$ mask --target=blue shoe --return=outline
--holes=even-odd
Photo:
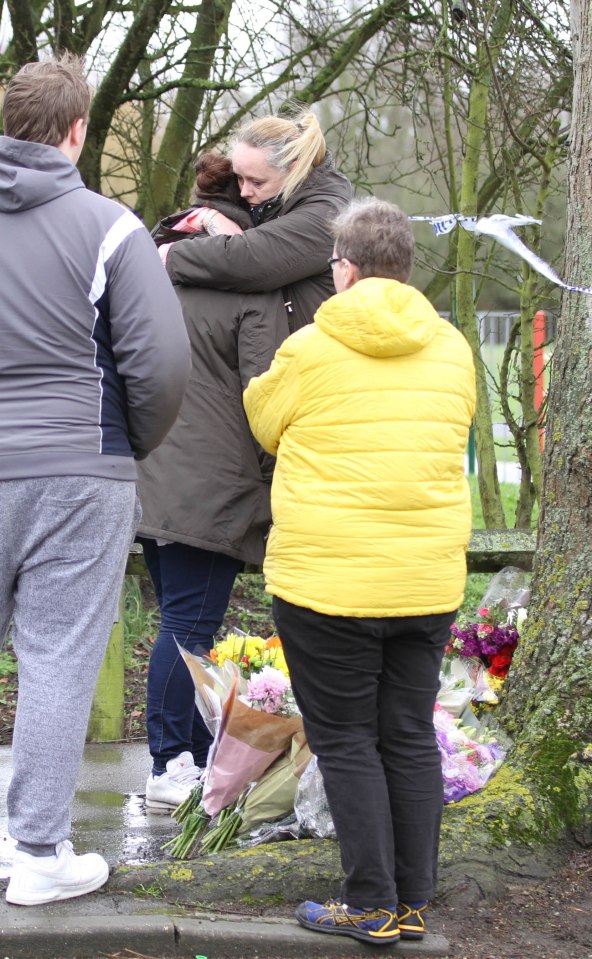
[[[424,914],[427,908],[427,903],[414,907],[400,901],[397,907],[397,915],[401,938],[404,940],[422,940],[425,933],[425,921]]]
[[[363,910],[350,907],[338,900],[329,900],[325,905],[305,900],[296,910],[296,918],[301,925],[315,931],[332,934],[349,936],[376,945],[385,945],[395,943],[399,940],[400,935],[396,911],[396,907]]]

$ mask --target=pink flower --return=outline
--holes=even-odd
[[[281,671],[269,666],[264,666],[260,673],[253,674],[248,682],[247,695],[249,703],[265,712],[273,714],[278,713],[284,702],[285,696],[290,685],[289,681]]]
[[[483,607],[478,609],[478,614],[483,617],[489,616],[490,611],[489,608],[488,608]]]

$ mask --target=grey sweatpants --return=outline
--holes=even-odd
[[[83,751],[94,689],[116,612],[128,551],[140,516],[133,482],[79,476],[0,481],[0,646],[13,617],[13,644],[18,658],[18,701],[12,748],[13,773],[8,792],[9,835],[26,843],[49,844],[68,838],[71,827],[71,806]]]

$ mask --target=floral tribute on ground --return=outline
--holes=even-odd
[[[300,715],[292,691],[282,645],[277,636],[266,639],[234,632],[217,642],[209,655],[198,657],[179,648],[194,681],[197,706],[214,739],[203,776],[189,798],[172,813],[182,831],[165,846],[173,857],[183,859],[219,851],[232,843],[251,845],[276,839],[308,837],[325,838],[335,836],[320,772],[307,744]],[[504,753],[495,741],[438,706],[434,719],[445,784],[445,802],[455,801],[483,786],[502,761]]]
[[[198,657],[180,648],[181,653],[191,673],[196,691],[196,705],[214,738],[203,778],[191,795],[172,815],[182,826],[181,834],[166,845],[175,858],[188,858],[196,852],[207,853],[218,851],[230,843],[239,834],[244,835],[266,819],[286,816],[293,808],[297,781],[311,757],[304,735],[301,717],[294,701],[282,646],[277,637],[263,638],[231,633],[215,645],[209,656]]]
[[[461,703],[461,708],[454,714],[459,715],[471,701],[477,708],[477,713],[484,707],[496,705],[499,700],[498,695],[509,672],[514,654],[519,642],[520,630],[527,616],[527,607],[529,599],[528,574],[514,567],[506,567],[494,576],[475,615],[459,619],[451,628],[451,637],[445,653],[442,675],[442,685],[447,694],[440,698],[441,704],[454,711],[452,703]]]
[[[513,655],[518,644],[519,634],[513,623],[513,616],[499,606],[491,608],[481,607],[478,611],[479,621],[466,623],[463,627],[455,624],[451,628],[452,637],[446,652],[480,660],[491,675],[504,679],[509,670]]]

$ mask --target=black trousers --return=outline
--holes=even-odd
[[[443,798],[441,762],[434,731],[433,716],[442,658],[456,612],[419,617],[367,618],[329,616],[273,598],[273,613],[289,667],[295,697],[301,711],[308,742],[318,761],[339,842],[345,878],[341,890],[342,901],[356,908],[393,906],[397,901],[429,900],[434,892]]]

